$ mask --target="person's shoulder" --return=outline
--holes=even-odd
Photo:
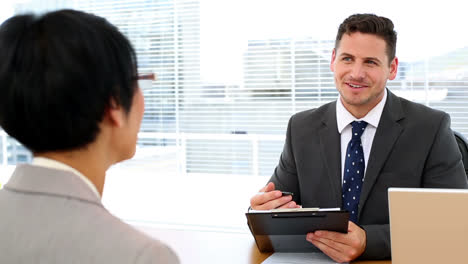
[[[291,118],[291,120],[293,120],[301,122],[305,120],[320,120],[329,113],[336,113],[336,101],[332,101],[332,102],[327,103],[316,108],[314,108],[302,111],[299,112],[294,114]]]
[[[132,226],[124,222],[106,210],[97,217],[93,227],[90,228],[90,231],[94,229],[96,236],[100,236],[101,240],[105,240],[108,245],[102,249],[103,253],[108,250],[107,254],[111,254],[115,249],[119,249],[119,251],[114,253],[122,256],[126,255],[129,257],[134,256],[135,263],[179,263],[177,256],[169,246]],[[153,262],[156,258],[159,262]]]
[[[173,264],[178,264],[180,261],[174,251],[166,245],[157,241],[150,243],[148,243],[138,255],[134,263],[155,263],[156,258],[159,261],[156,263]]]
[[[433,123],[434,122],[440,122],[441,119],[450,117],[447,113],[441,110],[432,108],[421,103],[417,102],[410,101],[406,99],[401,97],[395,96],[399,102],[403,111],[405,118],[416,121]]]

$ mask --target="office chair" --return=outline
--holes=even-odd
[[[462,155],[462,161],[464,165],[465,169],[465,172],[468,178],[468,141],[460,132],[454,131],[453,132],[455,137],[460,151]]]

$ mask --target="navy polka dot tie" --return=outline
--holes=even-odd
[[[358,209],[359,200],[362,186],[365,166],[364,156],[362,147],[361,136],[368,124],[364,121],[355,121],[351,123],[352,127],[352,137],[348,145],[345,160],[342,195],[343,209],[349,211],[350,215],[350,221],[357,223]]]

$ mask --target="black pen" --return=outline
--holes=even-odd
[[[281,190],[282,196],[292,195],[291,196],[294,194],[292,192],[282,191]],[[259,192],[256,194],[260,195],[266,193],[264,192]]]

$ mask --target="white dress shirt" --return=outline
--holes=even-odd
[[[100,195],[96,187],[90,180],[77,170],[61,162],[52,159],[41,157],[34,157],[32,163],[32,165],[49,168],[60,170],[68,171],[73,173],[90,187],[91,190],[96,194],[99,199],[101,199]]]
[[[368,123],[368,124],[361,137],[361,139],[364,155],[365,163],[365,167],[364,174],[366,170],[375,133],[379,123],[387,97],[387,92],[385,88],[383,98],[367,115],[360,119],[355,118],[344,106],[341,101],[341,96],[337,99],[336,107],[337,123],[338,131],[341,136],[341,165],[342,171],[341,173],[343,182],[344,173],[345,157],[347,149],[347,146],[352,137],[352,131],[351,122],[356,121],[364,121]]]

